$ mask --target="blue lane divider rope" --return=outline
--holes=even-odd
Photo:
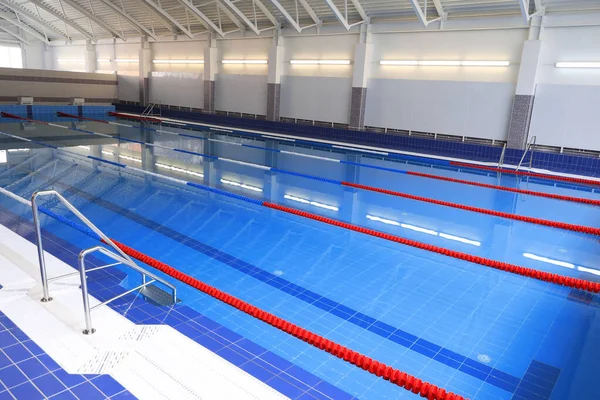
[[[203,185],[191,182],[186,182],[186,185],[214,193],[226,196],[232,198],[248,202],[254,204],[258,205],[262,205],[264,201],[229,192],[219,189],[213,188]]]
[[[87,158],[101,162],[108,164],[113,165],[124,168],[127,167],[125,164],[123,164],[115,162],[92,156],[87,156]]]
[[[40,205],[37,209],[41,212],[57,220],[90,237],[101,241],[101,237],[88,228],[82,225],[52,211]]]

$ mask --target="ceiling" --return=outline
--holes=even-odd
[[[372,22],[394,20],[419,21],[424,25],[443,16],[448,19],[503,16],[531,15],[542,9],[548,14],[557,13],[600,11],[600,0],[0,0],[0,27],[3,37],[29,42],[37,40],[48,42],[55,40],[69,40],[114,38],[125,39],[132,37],[148,36],[155,39],[160,36],[180,34],[193,38],[208,31],[223,35],[244,30],[246,35],[254,35],[277,26],[294,29],[298,31],[320,24],[339,24],[347,29],[366,20]]]

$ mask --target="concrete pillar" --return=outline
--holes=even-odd
[[[97,63],[97,59],[96,48],[94,44],[92,44],[90,40],[86,40],[85,58],[84,59],[85,67],[85,71],[91,73],[95,72]]]
[[[514,98],[507,141],[507,148],[524,149],[528,139],[529,128],[535,93],[536,83],[536,79],[542,44],[541,40],[529,40],[524,43],[515,96]]]
[[[364,129],[364,119],[366,103],[367,83],[369,68],[371,61],[371,54],[372,46],[370,43],[370,35],[368,25],[364,24],[361,27],[361,42],[355,45],[353,71],[352,89],[350,111],[350,128],[360,130]]]
[[[141,43],[141,47],[139,51],[139,99],[140,105],[144,106],[148,105],[149,99],[149,78],[151,74],[151,53],[149,45],[147,38],[143,37]]]
[[[215,79],[218,67],[218,52],[216,39],[209,37],[208,45],[205,49],[204,54],[204,112],[212,114],[215,112]]]
[[[273,42],[269,53],[268,68],[267,109],[266,119],[270,121],[279,121],[280,115],[280,100],[281,78],[283,67],[284,49],[283,42],[283,38],[278,32],[273,38]]]

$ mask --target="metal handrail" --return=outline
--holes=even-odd
[[[516,169],[517,172],[521,166],[524,159],[528,151],[531,150],[530,157],[529,165],[529,169],[531,169],[532,165],[533,151],[533,146],[535,146],[536,142],[536,136],[533,136],[528,143]]]
[[[115,260],[132,268],[143,274],[143,285],[146,286],[146,275],[172,289],[173,293],[173,301],[176,302],[176,287],[140,267],[107,236],[91,222],[68,201],[61,194],[54,190],[48,190],[35,192],[32,196],[31,201],[34,225],[35,229],[39,263],[43,289],[43,295],[42,302],[52,301],[52,299],[49,294],[48,285],[48,281],[75,275],[72,273],[48,279],[46,270],[45,259],[43,248],[39,215],[37,204],[37,198],[41,196],[47,196],[54,195],[82,222],[102,239],[106,244],[114,249],[118,254],[117,258],[110,256]],[[103,267],[105,268],[116,264],[112,264]],[[99,246],[107,251],[104,247]],[[115,257],[114,253],[110,252]]]
[[[506,142],[503,146],[503,147],[500,158],[498,164],[498,169],[499,169],[503,166],[507,145]]]
[[[91,323],[91,311],[95,309],[143,288],[155,282],[159,282],[171,288],[173,293],[173,303],[176,303],[176,290],[175,286],[170,284],[157,276],[141,268],[135,264],[129,264],[128,260],[114,253],[102,246],[96,246],[80,252],[78,258],[80,279],[81,283],[84,311],[86,328],[82,333],[89,334],[96,332]],[[120,264],[126,264],[142,274],[143,278],[143,283],[116,296],[102,302],[90,308],[89,299],[89,293],[87,287],[87,283],[86,272],[98,270]],[[94,268],[86,271],[85,266],[85,262],[86,256],[94,252],[99,252],[117,261],[117,263],[109,264]],[[146,281],[146,275],[153,279]]]

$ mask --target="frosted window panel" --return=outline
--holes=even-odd
[[[0,67],[3,67],[7,68],[11,67],[9,48],[5,46],[0,46]]]
[[[17,47],[9,47],[9,51],[11,67],[14,68],[21,68],[23,67],[22,62],[22,57],[21,48]]]
[[[6,150],[0,150],[0,164],[3,164],[7,162],[7,154]]]

